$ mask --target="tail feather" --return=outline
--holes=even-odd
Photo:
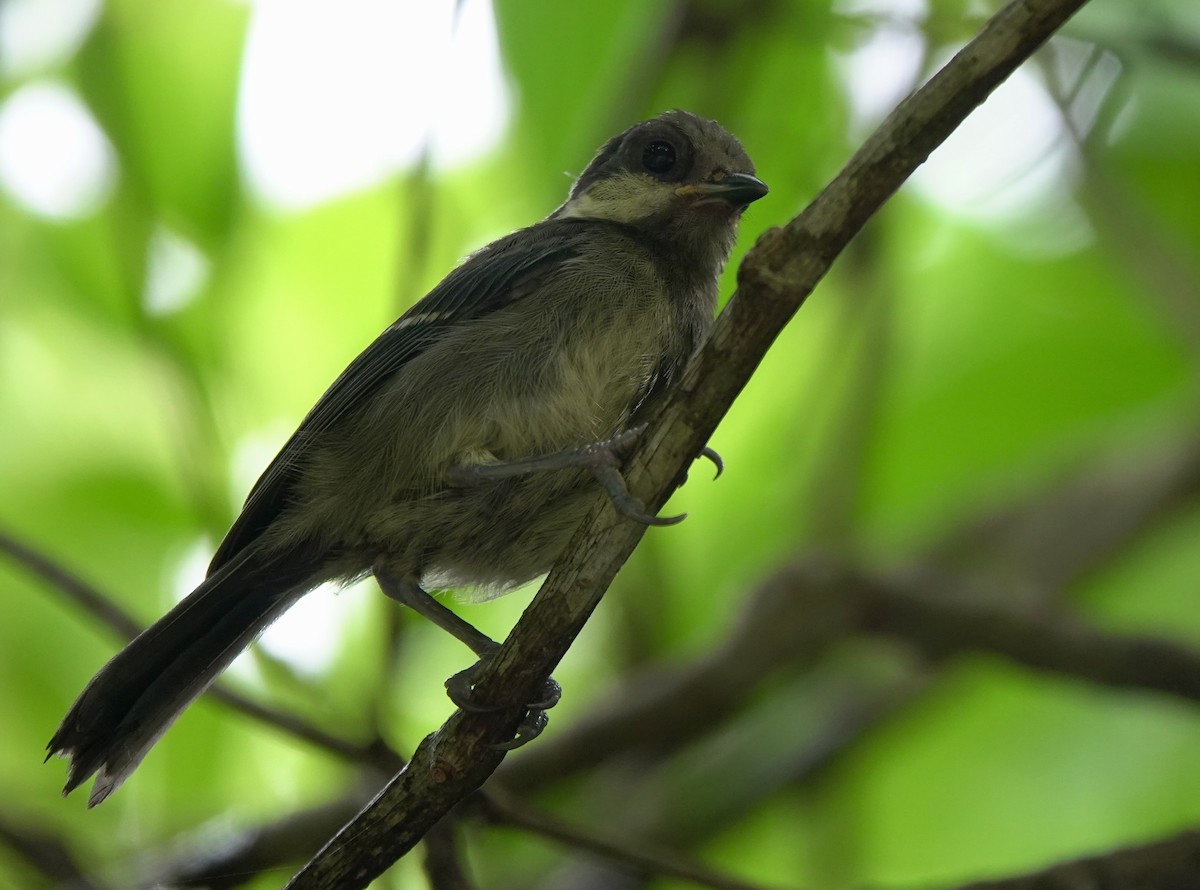
[[[98,772],[88,805],[98,805],[123,782],[175,719],[257,635],[308,590],[315,573],[312,561],[292,554],[268,559],[251,547],[201,583],[192,593],[120,651],[94,677],[75,702],[48,745],[49,753],[71,758],[64,796]]]

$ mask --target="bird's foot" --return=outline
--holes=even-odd
[[[498,750],[515,750],[539,736],[548,723],[547,710],[560,702],[562,691],[561,686],[552,678],[546,678],[538,700],[524,704],[525,713],[512,739],[491,745]],[[476,699],[474,691],[475,679],[487,655],[474,665],[450,677],[445,684],[448,696],[458,708],[471,713],[489,713],[506,709],[509,705],[484,704]]]
[[[647,428],[645,424],[641,424],[612,437],[576,448],[549,454],[492,463],[450,466],[447,471],[447,480],[454,486],[470,486],[486,481],[515,477],[537,472],[570,468],[588,469],[608,495],[616,510],[628,518],[647,525],[673,525],[683,520],[687,514],[665,517],[655,516],[647,511],[643,502],[629,491],[620,467]],[[705,449],[706,456],[716,455],[709,449]],[[718,456],[715,462],[720,466]]]

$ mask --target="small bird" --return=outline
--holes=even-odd
[[[87,685],[48,744],[49,753],[70,758],[66,794],[97,773],[88,806],[99,804],[123,782],[175,719],[260,632],[312,588],[329,581],[347,583],[373,573],[384,593],[429,617],[486,658],[497,645],[432,599],[426,591],[467,585],[493,596],[548,572],[594,501],[598,481],[617,509],[634,520],[662,525],[676,520],[651,517],[625,487],[619,464],[708,330],[715,311],[718,276],[728,258],[742,211],[768,192],[738,140],[714,122],[677,109],[633,126],[606,142],[573,185],[565,203],[540,222],[499,239],[471,255],[370,344],[330,386],[258,480],[197,588],[108,662]],[[451,696],[462,707],[469,684]]]

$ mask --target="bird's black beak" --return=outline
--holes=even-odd
[[[693,196],[703,200],[721,200],[733,206],[744,207],[766,195],[769,190],[765,183],[751,174],[733,173],[718,181],[709,181],[685,185],[675,190],[676,194],[684,197]]]

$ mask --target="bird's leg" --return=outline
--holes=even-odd
[[[608,495],[617,511],[629,518],[647,525],[673,525],[683,520],[686,514],[668,517],[659,517],[648,513],[643,503],[630,492],[620,471],[620,466],[645,430],[645,423],[610,438],[576,448],[542,455],[484,464],[454,465],[447,470],[447,480],[454,486],[470,486],[484,482],[527,475],[532,473],[570,468],[582,468],[590,471]]]
[[[433,598],[416,582],[399,577],[376,565],[374,575],[383,593],[390,598],[410,608],[459,640],[481,658],[489,657],[499,648],[499,644]]]
[[[484,661],[492,657],[499,648],[499,644],[434,599],[416,582],[396,575],[382,565],[375,565],[373,573],[382,592],[390,598],[412,609],[469,647],[480,659],[475,665],[449,678],[445,683],[449,699],[462,710],[480,713],[504,709],[505,705],[486,705],[475,701],[472,696],[474,679]],[[545,711],[556,704],[561,696],[561,686],[552,678],[547,678],[541,698],[537,701],[526,704],[526,713],[513,739],[495,746],[503,750],[512,750],[537,737],[549,722]]]

